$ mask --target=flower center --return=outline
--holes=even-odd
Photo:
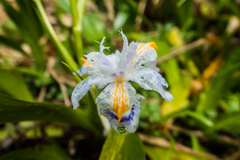
[[[116,76],[115,78],[115,82],[123,82],[125,78],[125,76]]]

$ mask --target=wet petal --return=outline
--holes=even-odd
[[[124,128],[129,131],[127,132],[134,133],[137,128],[139,117],[141,111],[141,107],[140,103],[137,99],[136,96],[136,92],[134,88],[132,87],[130,83],[126,82],[116,82],[107,86],[101,93],[96,100],[96,101],[98,108],[98,113],[104,115],[109,121],[112,127],[113,127],[116,132],[120,133],[122,128]]]
[[[162,85],[168,87],[168,85],[164,78],[157,72],[151,69],[145,67],[139,66],[140,67],[136,68],[133,70],[131,72],[128,76],[127,79],[135,82],[138,83],[139,86],[147,90],[153,90],[158,92],[166,101],[170,101],[173,100],[173,96],[168,92],[163,89]]]
[[[129,67],[130,67],[133,60],[137,58],[137,56],[136,52],[138,43],[134,42],[131,42],[127,51],[126,60],[126,66]]]
[[[103,51],[105,50],[103,49],[109,49],[109,47],[105,47],[103,44],[105,39],[105,37],[104,37],[100,44],[100,52],[92,52],[87,55],[84,56],[87,58],[86,62],[88,63],[88,67],[85,68],[88,69],[89,69],[90,64],[96,68],[93,69],[95,69],[97,68],[101,73],[106,74],[111,74],[113,71],[114,66],[113,64],[117,63],[113,61],[113,62],[109,60],[108,56],[105,55]],[[84,67],[81,71],[83,72]],[[91,68],[93,68],[92,66]],[[94,70],[96,71],[98,70],[96,70]]]
[[[124,34],[122,30],[119,30],[119,32],[122,36],[123,41],[123,45],[122,54],[126,54],[126,53],[128,49],[128,40],[126,36]]]
[[[71,99],[73,106],[74,110],[75,108],[76,110],[79,105],[79,102],[82,98],[90,89],[94,84],[100,81],[101,81],[104,76],[105,75],[98,74],[91,76],[91,77],[84,80],[77,84],[77,86],[75,87],[73,92],[72,93]]]
[[[155,66],[156,66],[157,54],[156,52],[157,48],[156,44],[154,42],[151,42],[147,43],[138,43],[137,49],[136,50],[137,58],[133,60],[132,65],[133,67],[137,67],[142,65],[145,64],[146,64],[146,68],[147,67],[157,70]],[[153,64],[151,65],[148,64]]]
[[[149,61],[145,63],[144,64],[145,67],[148,68],[152,69],[158,72],[159,72],[159,68],[156,67],[156,64],[157,60],[153,61]]]
[[[105,75],[101,80],[102,81],[100,81],[95,84],[99,89],[103,89],[107,84],[114,82],[114,79],[110,77]]]
[[[101,70],[97,67],[88,62],[88,60],[83,58],[81,59],[83,63],[83,65],[78,71],[78,73],[82,76],[87,75],[91,75],[99,73],[101,73]]]

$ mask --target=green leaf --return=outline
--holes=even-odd
[[[174,118],[178,117],[189,116],[197,120],[205,126],[210,127],[212,127],[214,125],[212,121],[206,117],[201,113],[195,112],[193,112],[189,110],[182,110],[171,114],[167,116],[163,119],[161,120],[164,121],[170,118]]]
[[[100,156],[100,160],[114,160],[118,159],[127,160],[145,160],[145,156],[142,143],[138,135],[134,134],[124,134],[122,135],[117,133],[112,129],[107,138],[103,146],[103,148]]]
[[[67,0],[55,0],[56,3],[67,13],[71,14],[70,5],[69,1]]]
[[[49,121],[60,122],[69,124],[79,126],[87,130],[92,131],[95,135],[100,136],[101,136],[102,132],[102,130],[101,126],[97,126],[90,122],[88,114],[88,112],[83,110],[73,110],[73,109],[60,104],[50,103],[28,102],[15,99],[0,93],[0,103],[1,101],[0,108],[0,123],[14,122],[25,121]]]
[[[13,96],[18,99],[30,101],[33,101],[33,98],[29,90],[26,85],[22,76],[19,72],[15,71],[12,71],[0,69],[0,78],[1,76],[0,85],[0,91]]]
[[[234,50],[226,60],[224,65],[218,72],[216,76],[212,81],[211,84],[208,89],[200,94],[199,102],[197,108],[198,111],[207,111],[207,110],[216,108],[220,99],[224,97],[228,91],[236,85],[239,84],[240,77],[238,69],[240,68],[239,58],[240,56],[240,46],[238,49]]]
[[[17,50],[18,51],[24,55],[24,56],[29,57],[25,51],[23,51],[19,43],[18,43],[11,39],[7,38],[3,36],[0,36],[0,43],[12,48],[13,49]]]
[[[167,153],[168,155],[169,150],[164,148],[156,147],[154,146],[144,145],[144,149],[147,155],[153,160],[165,160],[166,158]],[[197,155],[189,153],[182,152],[178,151],[174,151],[172,154],[170,159],[172,160],[176,159],[177,160],[218,160],[220,159],[209,157],[211,156],[204,156],[204,154],[200,156],[201,155]]]
[[[231,131],[235,131],[240,133],[240,120],[239,122],[240,116],[240,112],[235,112],[237,113],[233,113],[228,115],[223,116],[221,119],[216,122],[214,126],[210,129],[211,131],[220,130]]]
[[[123,27],[123,26],[126,22],[129,17],[129,12],[125,11],[120,11],[116,16],[115,21],[114,19],[113,30],[115,32],[119,30],[119,29]]]
[[[201,147],[199,143],[198,139],[194,134],[190,134],[191,141],[192,147],[192,148],[197,151],[201,151]]]
[[[10,3],[5,0],[1,0],[0,2],[2,3],[5,11],[11,19],[14,22],[18,29],[21,34],[21,38],[31,47],[32,54],[33,54],[36,61],[37,67],[43,71],[45,67],[44,55],[45,55],[41,47],[38,43],[39,40],[43,34],[43,28],[38,18],[37,17],[36,13],[33,8],[34,6],[33,1],[25,0],[16,0],[17,3],[19,8],[18,10],[14,9],[15,8],[10,5]]]
[[[1,160],[17,160],[21,159],[28,160],[54,160],[52,159],[59,160],[71,160],[71,158],[56,144],[52,142],[51,141],[50,145],[40,145],[36,147],[33,148],[21,149],[14,151],[11,152],[1,156],[0,159]]]
[[[106,27],[104,23],[96,13],[92,13],[90,14],[86,14],[84,15],[83,24],[83,34],[86,39],[89,43],[93,43],[96,39],[98,41],[102,40],[103,37],[106,36]]]

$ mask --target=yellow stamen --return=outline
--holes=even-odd
[[[123,82],[115,82],[115,85],[112,91],[111,97],[112,101],[112,108],[113,112],[115,112],[118,116],[118,123],[119,123],[122,117],[122,113],[123,114],[128,111],[129,111],[131,104],[129,102],[128,96],[124,86]]]

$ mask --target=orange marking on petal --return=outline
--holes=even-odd
[[[153,42],[150,42],[149,46],[155,49],[156,51],[158,49],[157,45]]]
[[[87,59],[81,58],[81,60],[83,63],[87,63]]]
[[[154,42],[148,42],[150,43],[146,43],[137,47],[137,53],[136,53],[138,57],[147,49],[150,47],[155,49],[156,51],[158,47],[157,46]]]
[[[122,115],[123,114],[128,111],[129,111],[131,105],[128,98],[128,94],[127,93],[124,85],[123,82],[115,82],[113,88],[112,87],[111,102],[112,100],[111,104],[112,104],[111,108],[113,111],[114,112],[118,115],[118,123],[120,122]]]
[[[93,64],[89,63],[87,59],[81,58],[81,60],[84,64],[83,63],[84,66],[88,65],[92,65]]]
[[[143,44],[138,46],[137,47],[137,51],[138,51],[143,47],[144,47],[145,44]]]

